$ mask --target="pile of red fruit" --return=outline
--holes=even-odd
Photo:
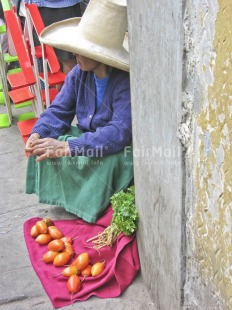
[[[31,229],[31,236],[36,239],[34,240],[38,243],[42,245],[47,245],[48,251],[42,256],[42,261],[47,264],[52,263],[55,267],[60,267],[68,264],[70,260],[74,257],[75,253],[73,246],[73,240],[75,239],[68,236],[64,236],[60,229],[54,225],[54,222],[48,218],[44,218],[44,219],[37,221],[35,225]],[[87,252],[78,255],[76,259],[67,267],[60,274],[58,274],[68,278],[67,285],[68,290],[71,294],[75,294],[80,290],[82,281],[80,280],[79,276],[86,277],[93,276],[93,277],[97,276],[104,270],[105,260],[102,260],[92,265],[90,264],[90,260],[89,256]],[[53,277],[58,275],[54,275]]]

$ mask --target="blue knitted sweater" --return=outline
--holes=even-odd
[[[39,7],[57,8],[61,8],[68,7],[76,5],[76,4],[81,2],[83,0],[24,0],[25,3],[31,3],[35,4]]]
[[[94,73],[81,71],[78,65],[67,75],[63,87],[50,106],[41,116],[33,128],[32,133],[38,133],[43,138],[48,137],[57,138],[61,135],[64,135],[70,128],[75,115],[76,115],[79,129],[85,133],[79,138],[73,138],[68,141],[72,156],[79,155],[99,157],[116,153],[122,150],[125,146],[129,145],[132,139],[131,124],[131,110],[129,73],[117,69],[113,69],[110,75],[101,105],[97,111],[95,102],[96,98],[96,93],[94,77]]]

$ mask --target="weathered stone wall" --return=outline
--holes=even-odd
[[[131,0],[128,4],[129,24],[129,32],[131,47],[130,53],[132,101],[133,109],[133,132],[134,160],[136,195],[136,202],[139,209],[140,221],[138,238],[140,251],[143,278],[151,293],[158,309],[178,310],[181,303],[181,278],[182,201],[182,184],[181,145],[177,137],[178,123],[181,116],[182,53],[181,8],[181,1],[148,1],[144,2]]]
[[[158,309],[232,309],[232,210],[231,205],[232,153],[231,149],[232,121],[232,3],[228,0],[170,1],[156,1],[148,0],[143,4],[137,0],[128,0],[128,9],[130,45],[131,79],[133,117],[136,199],[140,214],[140,224],[138,237],[143,277]]]
[[[231,134],[232,124],[231,120],[232,106],[232,88],[231,84],[232,74],[232,5],[231,1],[187,1],[184,24],[185,32],[186,61],[185,72],[186,80],[185,91],[191,99],[192,105],[192,140],[187,153],[187,173],[189,173],[189,184],[186,205],[188,238],[187,243],[187,269],[185,291],[185,304],[195,309],[232,309],[232,244],[231,240],[232,226],[231,198],[232,184],[232,167]]]

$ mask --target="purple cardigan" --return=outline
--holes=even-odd
[[[98,157],[116,153],[124,149],[124,147],[130,144],[132,139],[131,122],[131,110],[129,73],[117,69],[113,69],[109,78],[102,102],[98,110],[95,109],[95,100],[96,94],[94,76],[93,72],[82,72],[77,64],[67,76],[63,87],[50,106],[40,117],[33,128],[32,133],[36,133],[40,134],[41,138],[49,137],[56,138],[67,133],[70,128],[75,115],[76,115],[78,122],[77,126],[83,133],[82,137],[69,139],[68,141],[72,156],[80,155]]]

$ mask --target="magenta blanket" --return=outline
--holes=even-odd
[[[53,305],[56,308],[61,308],[77,301],[85,301],[93,295],[102,298],[109,298],[118,297],[131,283],[140,269],[140,264],[136,240],[136,236],[125,237],[122,233],[115,244],[111,247],[104,247],[100,250],[100,254],[94,248],[86,248],[92,246],[92,242],[86,243],[87,240],[102,231],[110,224],[112,217],[112,209],[110,206],[105,213],[96,223],[92,224],[87,223],[81,220],[58,220],[53,223],[62,231],[65,236],[78,237],[74,242],[73,246],[75,250],[75,255],[71,262],[80,254],[84,252],[88,252],[92,264],[104,259],[106,260],[104,272],[96,277],[87,277],[82,283],[81,289],[78,293],[73,295],[72,300],[66,286],[67,279],[61,275],[52,278],[48,278],[52,275],[59,274],[66,267],[56,267],[51,264],[46,264],[40,261],[44,253],[47,252],[47,245],[39,245],[30,235],[31,228],[40,218],[31,218],[24,223],[24,234],[27,247],[32,265]]]

